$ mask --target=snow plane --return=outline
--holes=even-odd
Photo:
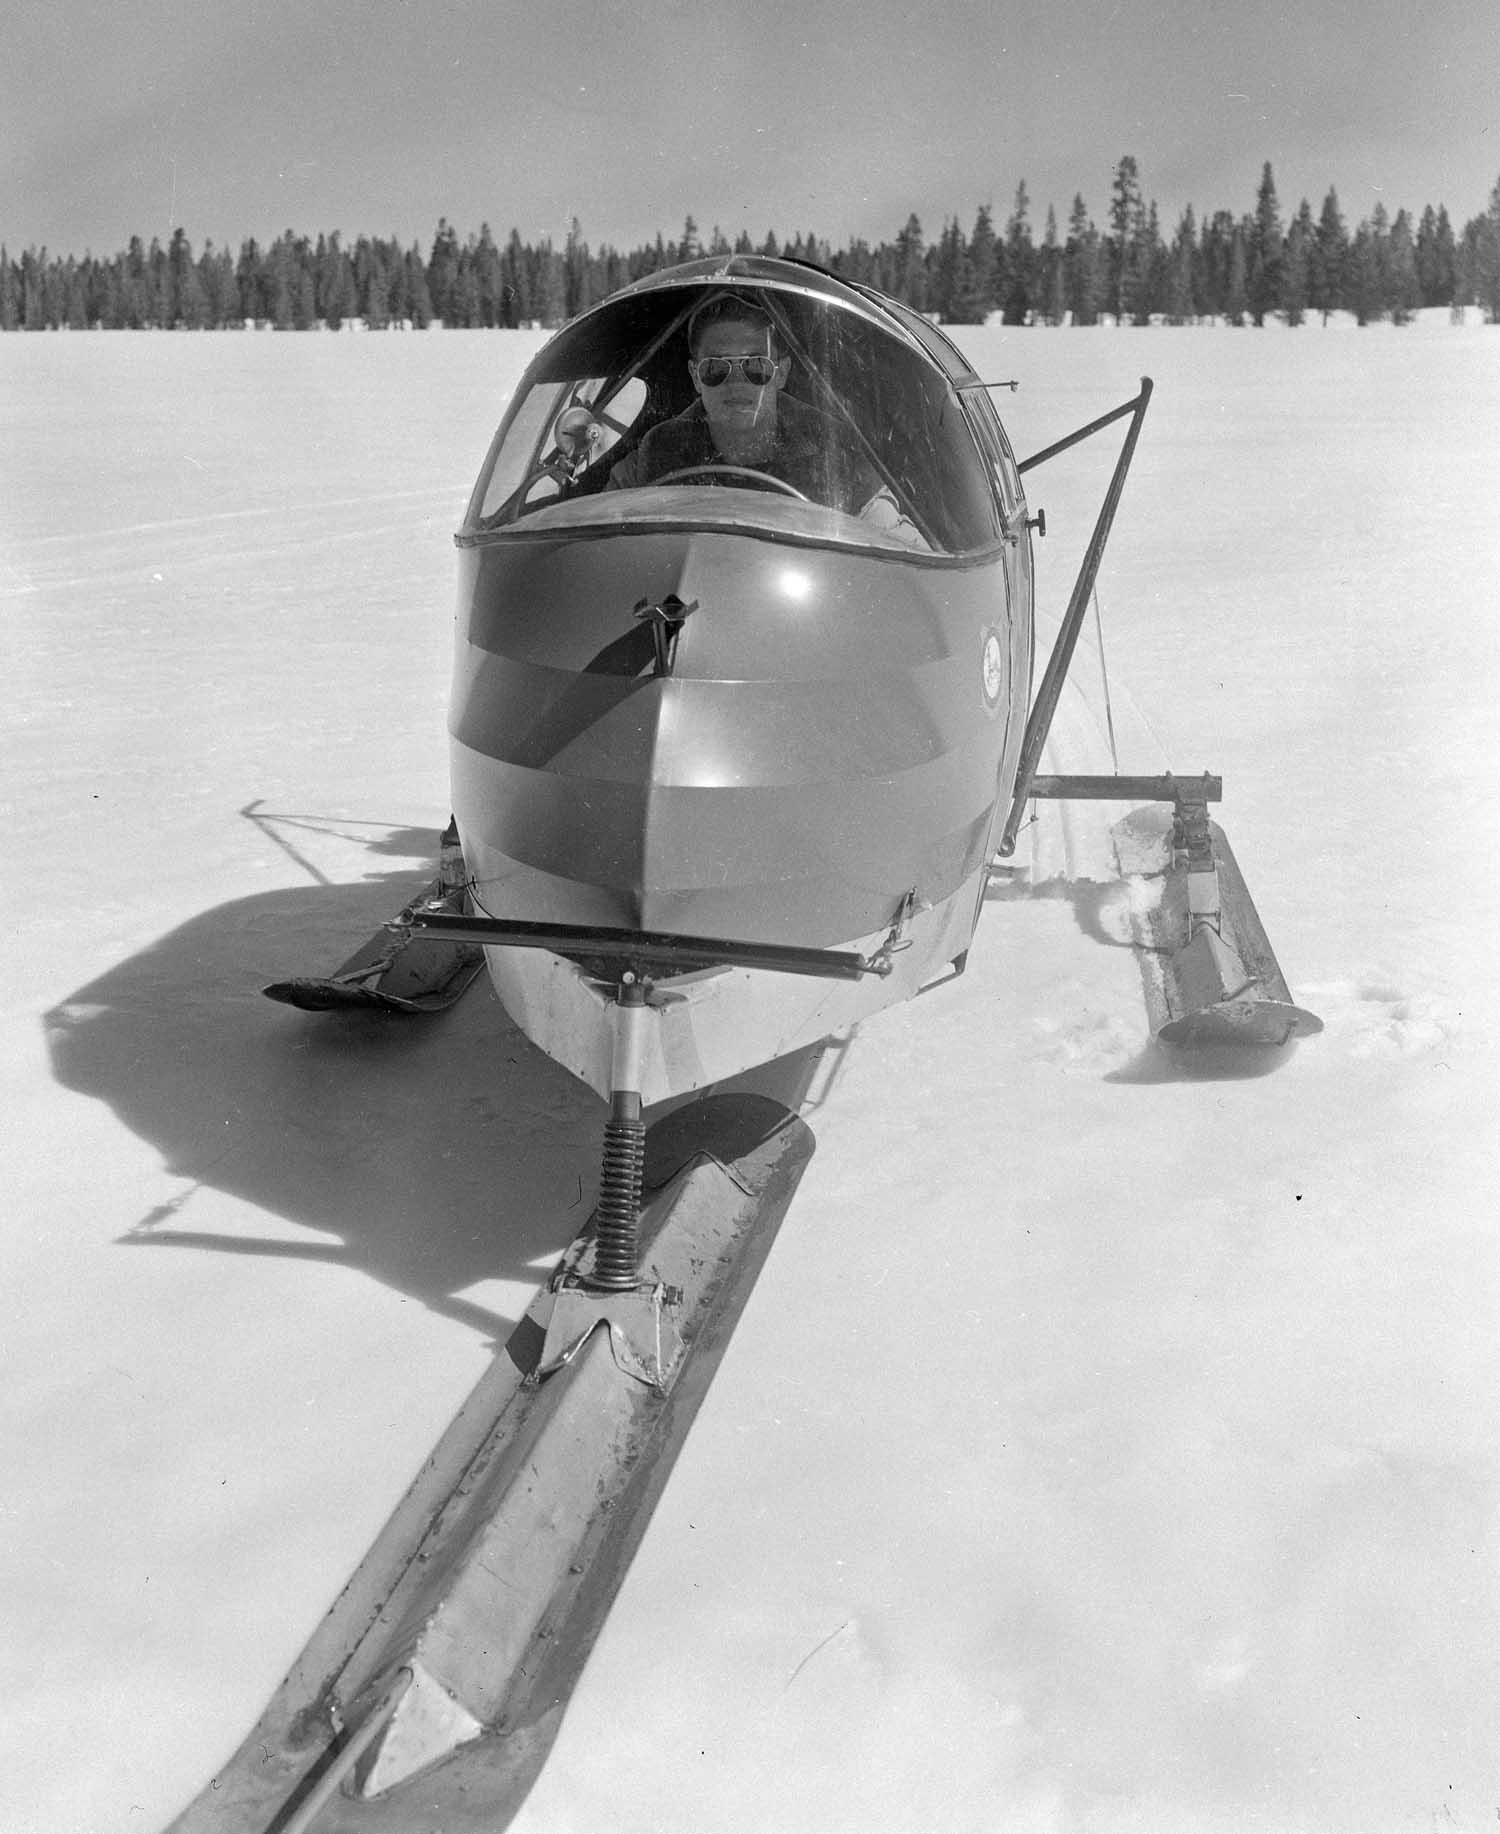
[[[656,272],[563,326],[522,375],[458,529],[459,609],[450,715],[453,814],[432,886],[335,973],[266,989],[300,1007],[439,1012],[484,971],[520,1030],[608,1101],[596,1208],[234,1758],[172,1825],[175,1834],[494,1829],[516,1810],[544,1761],[568,1697],[814,1146],[806,1122],[771,1098],[722,1087],[741,1072],[810,1046],[963,971],[992,877],[1037,800],[1079,798],[1159,807],[1158,855],[1141,943],[1153,1029],[1168,1045],[1278,1048],[1320,1024],[1294,1003],[1210,804],[1222,793],[1217,777],[1042,776],[1038,767],[1152,393],[1148,379],[1133,399],[1017,463],[988,383],[937,326],[899,302],[798,261],[727,255]],[[1048,660],[1035,681],[1032,544],[1046,520],[1027,507],[1025,474],[1102,430],[1123,423],[1123,442]]]

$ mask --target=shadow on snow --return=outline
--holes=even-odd
[[[318,883],[237,900],[201,914],[81,989],[46,1015],[54,1073],[65,1086],[104,1101],[134,1133],[153,1144],[185,1188],[135,1222],[121,1243],[319,1262],[355,1268],[503,1345],[517,1320],[462,1295],[496,1277],[535,1288],[593,1210],[606,1103],[519,1033],[482,976],[464,1000],[442,1014],[306,1013],[263,999],[261,986],[288,973],[330,971],[429,880],[435,839],[428,830],[385,830],[363,844],[372,856],[424,861],[425,870],[380,871],[354,884],[331,884],[285,836],[300,824],[282,816],[277,840]],[[181,1227],[178,1219],[205,1186],[337,1242],[240,1235]],[[794,1110],[806,1104],[825,1052],[815,1047],[745,1074],[723,1087],[765,1093]]]
[[[184,1190],[143,1216],[121,1240],[128,1244],[313,1260],[354,1267],[501,1342],[513,1321],[458,1295],[495,1276],[537,1285],[540,1261],[567,1246],[592,1205],[603,1102],[519,1034],[482,979],[458,1007],[440,1016],[304,1014],[264,1000],[259,987],[282,973],[329,970],[424,884],[428,872],[388,871],[351,885],[316,884],[236,900],[199,915],[78,991],[46,1016],[54,1071],[63,1085],[106,1102],[133,1132],[156,1146]],[[323,1243],[195,1231],[178,1222],[202,1186],[226,1192],[297,1226],[340,1238]],[[433,835],[405,830],[373,844],[376,854],[431,859]]]

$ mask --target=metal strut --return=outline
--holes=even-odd
[[[647,1021],[645,981],[628,972],[618,987],[611,1076],[611,1114],[605,1125],[600,1181],[595,1217],[596,1236],[592,1268],[582,1283],[593,1291],[615,1292],[634,1289],[639,1283],[639,1226],[645,1153],[645,1125],[642,1118],[641,1071]]]
[[[1140,393],[1133,400],[1027,459],[1018,469],[1025,472],[1128,414],[1131,420],[1035,702],[1030,713],[1016,775],[1011,808],[997,846],[998,855],[1007,859],[1015,850],[1017,835],[1054,713],[1075,648],[1152,391],[1151,379],[1143,376]]]

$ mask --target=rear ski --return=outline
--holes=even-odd
[[[1323,1030],[1321,1019],[1295,1003],[1225,833],[1209,816],[1196,780],[1177,780],[1173,811],[1139,808],[1114,828],[1115,850],[1123,872],[1156,893],[1135,904],[1133,915],[1147,1007],[1154,1036],[1165,1044],[1182,1047],[1279,1047]]]
[[[308,1011],[375,1010],[408,1014],[429,1014],[446,1010],[460,998],[484,967],[483,950],[473,944],[416,934],[416,921],[426,916],[459,917],[467,913],[466,870],[455,826],[451,823],[442,838],[439,875],[330,976],[300,977],[270,984],[262,990],[268,998]]]
[[[1146,810],[1116,827],[1117,854],[1154,834],[1145,873],[1160,880],[1160,897],[1135,920],[1152,1035],[1166,1044],[1191,1048],[1224,1046],[1273,1048],[1322,1030],[1322,1020],[1295,1004],[1223,830],[1208,820],[1207,806],[1222,796],[1222,780],[1213,776],[1041,776],[1038,767],[1078,639],[1152,391],[1150,378],[1132,400],[1021,462],[1023,474],[1127,415],[1130,422],[1047,666],[1028,717],[1010,808],[996,846],[1001,861],[1011,857],[1026,809],[1034,799],[1148,801],[1172,804],[1171,818]]]

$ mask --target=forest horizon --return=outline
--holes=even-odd
[[[1200,220],[1188,205],[1169,239],[1142,188],[1138,162],[1128,153],[1115,166],[1108,212],[1101,228],[1077,192],[1063,226],[1049,203],[1038,240],[1024,178],[1003,225],[981,204],[968,232],[955,214],[929,242],[915,212],[895,236],[873,245],[858,238],[837,249],[814,232],[754,241],[742,230],[732,243],[716,225],[705,239],[690,214],[679,233],[623,251],[606,242],[592,249],[575,218],[561,249],[549,237],[527,243],[515,227],[500,245],[486,222],[463,239],[441,216],[430,248],[362,234],[348,245],[337,230],[311,236],[288,229],[265,247],[248,237],[235,253],[208,240],[197,254],[183,228],[104,257],[55,256],[30,247],[16,258],[0,243],[0,330],[93,329],[336,329],[356,321],[371,329],[556,327],[621,288],[663,268],[706,256],[756,254],[805,261],[951,323],[981,323],[997,312],[1006,324],[1252,324],[1349,311],[1359,324],[1408,321],[1421,308],[1478,306],[1490,322],[1500,322],[1500,179],[1483,210],[1456,231],[1445,204],[1389,213],[1382,201],[1351,230],[1332,185],[1316,218],[1306,197],[1284,224],[1271,163],[1266,161],[1252,210],[1217,209]]]

